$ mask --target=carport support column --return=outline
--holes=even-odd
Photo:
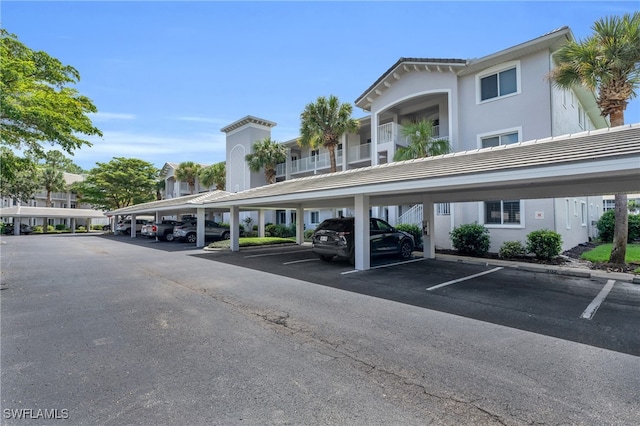
[[[136,238],[136,216],[137,215],[133,214],[131,216],[131,224],[130,233],[131,238]]]
[[[432,199],[425,195],[422,200],[423,206],[422,238],[423,240],[423,258],[435,258],[435,240],[434,235],[435,231],[434,226],[434,204]]]
[[[297,206],[296,211],[296,243],[301,246],[304,242],[304,210],[302,206]]]
[[[258,235],[261,239],[265,237],[265,210],[261,208],[258,212],[259,216],[258,217]]]
[[[205,208],[196,208],[196,217],[197,221],[196,228],[196,247],[205,247]]]
[[[355,270],[366,270],[370,269],[370,240],[369,195],[357,194],[354,198],[355,215],[354,224],[354,235],[355,265]]]
[[[232,206],[230,209],[230,247],[231,251],[235,252],[239,251],[239,206]]]

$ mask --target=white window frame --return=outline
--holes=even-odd
[[[566,224],[566,228],[567,230],[571,229],[571,224],[570,205],[570,201],[567,197],[565,200],[566,213],[565,211]]]
[[[526,227],[525,220],[525,204],[521,198],[519,201],[520,220],[520,224],[502,224],[486,223],[485,219],[486,215],[486,202],[479,202],[479,219],[478,223],[482,223],[486,228],[515,229],[522,229]],[[505,200],[491,200],[494,201],[501,201],[501,209]],[[507,201],[517,201],[515,200],[511,200],[507,199]]]
[[[523,141],[523,134],[522,125],[517,127],[507,128],[489,132],[477,134],[477,149],[483,149],[482,143],[483,139],[494,137],[498,137],[509,134],[516,133],[517,131],[518,137],[518,141]]]
[[[580,205],[581,217],[581,225],[582,227],[586,227],[588,222],[588,219],[587,206],[585,201],[581,201]]]
[[[480,73],[476,74],[475,78],[476,84],[476,104],[482,104],[503,99],[521,94],[521,65],[519,60],[504,63],[487,69]],[[516,71],[516,91],[505,95],[499,95],[495,97],[484,100],[481,99],[482,94],[481,85],[481,80],[489,76],[508,70],[514,68]]]
[[[318,211],[311,211],[310,214],[310,223],[313,224],[319,224],[320,222],[320,212]],[[315,215],[315,219],[314,217]]]

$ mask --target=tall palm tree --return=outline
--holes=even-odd
[[[277,164],[284,162],[287,156],[287,152],[286,147],[268,137],[260,141],[255,142],[252,147],[252,153],[245,156],[245,159],[251,171],[257,172],[264,168],[266,180],[269,185],[275,183],[276,175],[276,168]]]
[[[46,207],[52,207],[52,199],[51,194],[54,192],[61,192],[66,190],[66,184],[63,173],[60,170],[53,167],[46,166],[40,169],[40,177],[42,188],[44,188],[46,192]]]
[[[179,164],[175,171],[175,175],[177,179],[182,182],[187,182],[189,187],[190,194],[193,194],[195,190],[195,183],[198,176],[199,172],[202,167],[201,165],[191,161],[187,161]]]
[[[578,85],[597,93],[597,103],[602,116],[609,117],[612,127],[624,125],[624,112],[629,100],[635,97],[640,80],[640,12],[636,12],[632,15],[626,14],[621,17],[604,18],[595,22],[592,28],[594,32],[592,36],[582,41],[570,41],[558,51],[555,56],[558,66],[550,72],[550,77],[560,88],[569,88]],[[613,246],[609,262],[619,264],[625,263],[625,259],[628,233],[628,207],[626,194],[615,194],[615,225]]]
[[[399,148],[394,155],[394,161],[400,161],[439,155],[445,154],[450,152],[450,145],[447,139],[433,137],[434,129],[433,121],[429,120],[423,120],[416,122],[412,122],[404,125],[402,129],[402,135],[409,139],[408,146]]]
[[[201,184],[208,188],[215,184],[217,190],[225,190],[226,186],[226,163],[223,161],[201,169],[199,177]]]
[[[301,114],[301,127],[300,132],[301,136],[298,142],[300,146],[307,146],[315,149],[321,146],[325,147],[329,152],[330,158],[331,172],[336,172],[336,159],[335,150],[342,136],[346,133],[352,133],[357,132],[359,128],[359,124],[358,120],[351,118],[352,110],[352,105],[348,103],[342,105],[336,96],[330,94],[329,98],[322,97],[318,97],[316,102],[307,104],[304,110]]]

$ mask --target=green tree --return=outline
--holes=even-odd
[[[52,203],[51,194],[54,192],[60,192],[65,191],[67,186],[64,177],[63,173],[61,170],[46,164],[45,166],[40,167],[39,174],[40,186],[46,193],[46,207],[52,207]]]
[[[276,177],[276,166],[286,160],[287,152],[286,147],[268,137],[256,142],[252,146],[252,153],[245,156],[245,159],[251,171],[257,172],[263,169],[267,183],[267,184],[271,184],[275,183]]]
[[[306,146],[316,150],[320,145],[324,147],[329,151],[330,159],[331,172],[337,172],[335,149],[340,142],[340,138],[347,133],[353,133],[357,132],[359,128],[359,124],[358,120],[351,117],[352,113],[352,104],[341,104],[338,98],[331,94],[328,98],[322,97],[318,97],[316,102],[307,104],[304,110],[301,114],[301,127],[300,132],[301,136],[298,142],[300,146]]]
[[[0,147],[0,196],[5,197],[12,198],[18,201],[26,203],[41,189],[39,179],[35,178],[38,172],[37,164],[28,158],[23,158],[16,156],[8,147]]]
[[[115,157],[107,163],[96,163],[97,166],[88,172],[85,181],[76,186],[76,190],[82,195],[82,202],[90,204],[95,208],[106,210],[112,210],[155,200],[156,182],[160,171],[150,163],[139,159]]]
[[[3,145],[26,151],[32,151],[40,157],[45,156],[41,143],[57,145],[69,153],[83,146],[91,146],[90,142],[81,138],[81,135],[103,135],[94,125],[87,114],[98,112],[96,108],[88,97],[81,95],[76,89],[67,86],[77,83],[80,79],[80,74],[76,69],[68,65],[64,65],[58,60],[41,51],[33,51],[19,41],[16,36],[0,28],[0,139]]]
[[[187,182],[189,187],[190,194],[193,194],[195,190],[195,183],[200,171],[202,167],[201,165],[191,161],[187,161],[179,164],[178,168],[176,168],[175,173],[176,179],[182,182]]]
[[[582,41],[570,41],[554,55],[558,65],[550,72],[550,77],[560,88],[569,88],[581,85],[597,94],[597,103],[602,116],[609,117],[612,127],[624,125],[624,112],[629,100],[635,97],[640,80],[640,12],[636,12],[632,15],[626,14],[621,17],[611,17],[597,20],[592,27],[594,34]],[[628,210],[626,194],[615,194],[616,225],[612,251],[609,262],[619,264],[625,263],[628,228]]]
[[[394,155],[394,161],[401,161],[445,154],[450,152],[450,145],[447,139],[437,138],[433,138],[434,128],[433,121],[427,120],[423,120],[416,122],[412,122],[404,124],[402,130],[402,135],[408,139],[408,146],[399,148]]]
[[[61,152],[57,150],[49,150],[44,155],[44,164],[50,167],[69,173],[79,174],[83,174],[84,172],[82,168],[74,163],[72,160],[67,157]]]
[[[201,184],[208,188],[215,184],[217,190],[225,190],[226,186],[226,163],[223,161],[201,169],[199,177]]]

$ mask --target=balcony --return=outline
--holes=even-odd
[[[290,174],[296,174],[312,172],[328,169],[330,168],[330,156],[328,152],[308,157],[305,157],[291,161],[291,165]],[[286,163],[281,163],[276,166],[276,176],[281,177],[286,175]],[[336,150],[336,163],[337,167],[340,167],[342,163],[343,150]]]
[[[378,144],[393,142],[398,145],[407,147],[409,143],[408,137],[403,136],[403,126],[393,122],[391,123],[386,123],[378,126],[377,139]],[[433,137],[435,138],[448,139],[448,136],[440,137],[440,126],[438,125],[433,126]]]
[[[371,143],[361,144],[362,145],[353,146],[348,148],[348,154],[347,159],[349,163],[355,163],[363,161],[371,161]]]

